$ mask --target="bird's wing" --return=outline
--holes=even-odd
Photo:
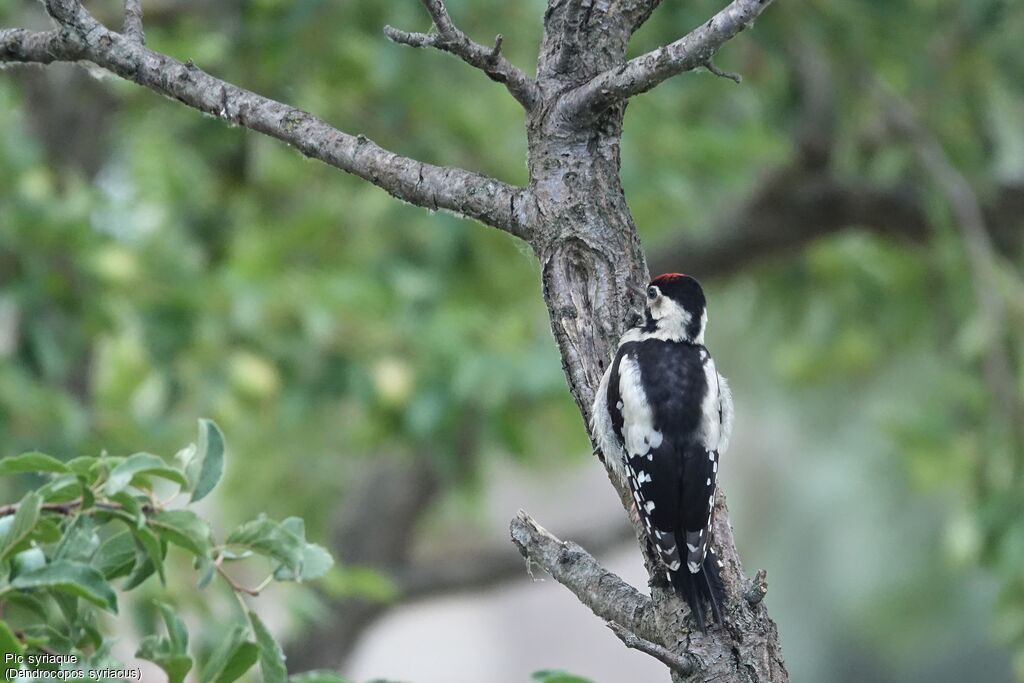
[[[625,478],[624,464],[626,457],[623,447],[622,427],[623,421],[619,391],[618,372],[623,351],[621,347],[604,374],[595,396],[591,416],[591,428],[598,446],[602,451],[605,463],[621,479]],[[616,380],[612,381],[613,376]]]
[[[721,455],[727,451],[732,432],[734,415],[732,396],[730,387],[725,377],[717,373],[719,400],[719,419],[721,427],[720,436],[717,449]]]
[[[707,553],[712,531],[714,501],[716,488],[719,454],[718,450],[710,450],[699,444],[691,443],[685,447],[682,457],[682,472],[681,492],[678,511],[679,528],[678,533],[687,550],[686,561],[689,572],[694,573],[699,572]]]

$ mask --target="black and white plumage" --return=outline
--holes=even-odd
[[[648,537],[666,569],[670,581],[690,607],[699,628],[705,629],[704,603],[709,600],[714,618],[720,622],[724,589],[720,575],[721,564],[711,544],[714,503],[719,460],[728,445],[733,415],[731,393],[703,342],[707,322],[706,301],[700,285],[693,277],[668,273],[652,280],[648,288],[644,322],[623,334],[611,366],[606,371],[593,405],[593,429],[606,461],[628,486]]]

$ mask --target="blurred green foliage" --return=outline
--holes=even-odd
[[[64,462],[42,453],[31,452],[0,459],[0,476],[34,475],[37,482],[16,504],[0,508],[0,645],[4,653],[3,680],[30,679],[44,670],[51,676],[113,681],[139,677],[121,672],[138,668],[121,663],[110,652],[117,637],[102,613],[118,615],[118,592],[134,591],[155,575],[165,586],[169,547],[173,545],[190,555],[202,591],[218,574],[238,599],[235,622],[223,633],[201,667],[195,667],[201,683],[232,683],[258,664],[260,680],[270,683],[285,683],[288,679],[283,652],[255,611],[250,611],[240,594],[257,595],[273,581],[302,581],[321,577],[331,568],[332,558],[323,547],[306,542],[303,521],[295,516],[278,523],[262,515],[230,532],[222,543],[217,543],[209,523],[188,507],[202,500],[217,486],[223,473],[226,450],[223,434],[213,422],[201,419],[199,440],[178,452],[172,463],[147,452],[127,456],[80,456]],[[174,607],[163,602],[155,602],[167,635],[148,634],[140,640],[135,657],[153,662],[166,674],[169,683],[182,683],[194,666],[186,624]],[[245,588],[230,577],[244,561],[257,556],[267,561],[269,574],[257,588]]]
[[[532,255],[506,237],[447,215],[431,215],[271,142],[99,74],[71,104],[100,115],[60,118],[30,86],[43,72],[9,70],[0,81],[0,271],[0,454],[39,448],[64,459],[142,444],[169,453],[197,414],[214,415],[252,467],[229,469],[218,512],[231,526],[264,510],[271,516],[303,515],[317,538],[329,531],[332,510],[357,466],[385,454],[431,459],[452,491],[473,491],[488,458],[508,456],[542,468],[588,453],[586,439],[567,392],[547,323]],[[1024,394],[1021,250],[1002,250],[997,264],[1007,316],[1006,339],[993,339],[978,317],[967,254],[949,205],[903,140],[884,134],[884,112],[870,85],[878,80],[909,101],[984,203],[1024,177],[1024,15],[1020,3],[992,0],[955,4],[916,0],[839,3],[811,0],[778,4],[718,58],[719,66],[744,74],[743,87],[700,73],[680,78],[630,103],[623,143],[623,179],[633,212],[648,244],[667,243],[679,234],[712,236],[763,175],[794,161],[805,124],[797,60],[814,59],[826,66],[831,110],[829,167],[841,178],[893,188],[911,183],[931,226],[923,243],[852,230],[819,240],[714,285],[711,341],[755,401],[767,384],[808,432],[835,443],[834,472],[848,473],[844,463],[871,461],[871,486],[858,489],[838,474],[827,480],[837,498],[855,489],[879,496],[862,502],[879,525],[909,516],[920,536],[892,541],[902,555],[877,593],[849,591],[856,615],[834,635],[800,634],[796,607],[779,604],[784,638],[806,637],[790,666],[813,680],[833,660],[851,657],[849,640],[882,653],[888,641],[967,614],[963,599],[937,604],[921,587],[940,585],[955,591],[978,559],[998,581],[994,636],[1017,647],[1019,676],[1024,674],[1024,445],[979,368],[991,344],[1004,344],[1015,364],[1011,385]],[[416,2],[260,1],[149,9],[148,44],[253,90],[293,103],[352,133],[426,161],[466,166],[517,184],[527,181],[521,111],[502,89],[446,55],[389,45],[380,34],[384,24],[425,31],[429,21]],[[544,3],[449,0],[452,16],[475,38],[502,33],[507,56],[532,69]],[[665,3],[633,41],[636,53],[670,41],[707,18],[719,2]],[[327,584],[393,599],[387,582],[355,570]],[[0,25],[31,24],[31,2],[0,2]],[[798,499],[817,512],[828,505],[790,476],[777,497]],[[1019,236],[1019,216],[997,214],[990,230]],[[82,135],[96,138],[98,151],[68,142]],[[828,456],[809,454],[799,467],[816,468]],[[468,467],[457,455],[469,442],[475,457]],[[791,560],[784,573],[812,570]],[[859,520],[834,519],[840,530]]]

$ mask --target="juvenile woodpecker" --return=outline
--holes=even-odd
[[[711,544],[716,484],[720,458],[729,443],[733,416],[731,393],[704,344],[707,315],[705,295],[696,278],[674,273],[656,276],[646,289],[645,320],[622,335],[614,359],[604,375],[592,409],[593,430],[607,462],[629,486],[640,519],[672,585],[687,602],[699,628],[705,630],[705,601],[709,601],[714,619],[720,623],[724,591],[720,570],[722,565]]]

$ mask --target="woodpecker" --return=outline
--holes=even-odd
[[[647,537],[664,566],[669,581],[689,606],[699,629],[706,630],[705,602],[710,602],[713,618],[720,623],[724,592],[720,571],[722,564],[711,543],[716,483],[720,458],[727,447],[734,419],[730,389],[704,344],[707,315],[705,295],[698,281],[687,275],[672,273],[658,276],[648,283],[643,321],[625,332],[599,387],[592,410],[592,428],[607,463],[628,486]]]

